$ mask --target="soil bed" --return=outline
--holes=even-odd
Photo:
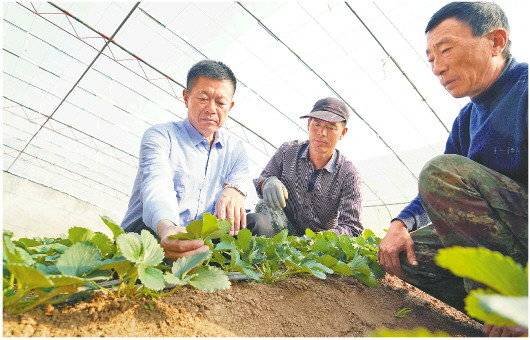
[[[53,309],[39,308],[19,316],[12,316],[4,313],[4,336],[253,336],[365,336],[377,328],[406,328],[425,327],[431,330],[443,330],[454,336],[481,336],[479,324],[452,308],[396,278],[387,275],[381,286],[376,288],[367,288],[351,278],[330,277],[325,280],[308,277],[294,277],[273,285],[253,283],[234,282],[231,289],[214,293],[207,293],[188,288],[184,288],[175,294],[152,301],[132,301],[126,298],[99,294],[88,301]],[[402,319],[393,315],[401,307],[408,307],[413,310]]]

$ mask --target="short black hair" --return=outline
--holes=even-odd
[[[474,36],[481,36],[488,33],[492,30],[498,28],[503,28],[509,31],[509,25],[507,17],[505,13],[500,6],[492,2],[451,2],[440,9],[433,15],[426,26],[425,33],[429,32],[443,21],[450,18],[454,18],[470,26]],[[511,42],[509,39],[507,45],[502,54],[507,61],[511,55],[510,48]]]
[[[187,85],[186,83],[187,90],[191,90],[194,84],[195,80],[199,77],[204,77],[212,79],[221,80],[229,80],[233,86],[233,93],[235,93],[237,81],[232,70],[228,66],[223,63],[219,61],[210,60],[206,59],[198,62],[192,66],[187,75]]]

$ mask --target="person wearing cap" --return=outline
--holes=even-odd
[[[299,117],[308,119],[308,141],[293,141],[282,144],[254,183],[258,196],[263,199],[256,205],[256,213],[247,215],[247,225],[254,234],[271,236],[286,227],[290,235],[303,235],[306,228],[316,231],[331,230],[339,234],[357,236],[364,230],[359,220],[361,207],[360,180],[358,172],[353,165],[336,147],[338,141],[342,139],[348,130],[346,126],[349,116],[348,109],[344,102],[334,98],[325,98],[317,101],[309,114]]]

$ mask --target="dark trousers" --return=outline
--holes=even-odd
[[[123,230],[126,232],[134,232],[140,234],[142,230],[146,230],[150,232],[157,240],[160,243],[160,239],[158,235],[152,229],[145,225],[141,217],[132,223]]]

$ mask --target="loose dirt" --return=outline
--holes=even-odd
[[[368,288],[349,278],[330,277],[325,280],[304,276],[296,277],[271,285],[254,283],[234,282],[229,290],[212,293],[201,292],[190,288],[184,288],[174,294],[155,300],[134,300],[107,294],[99,294],[87,301],[55,308],[39,308],[19,316],[4,315],[3,336],[234,336],[367,336],[374,330],[381,327],[394,328],[406,328],[425,327],[431,330],[443,330],[454,336],[481,336],[480,325],[463,314],[404,282],[387,274],[380,287]],[[400,318],[393,314],[402,307],[412,308],[410,314]]]

